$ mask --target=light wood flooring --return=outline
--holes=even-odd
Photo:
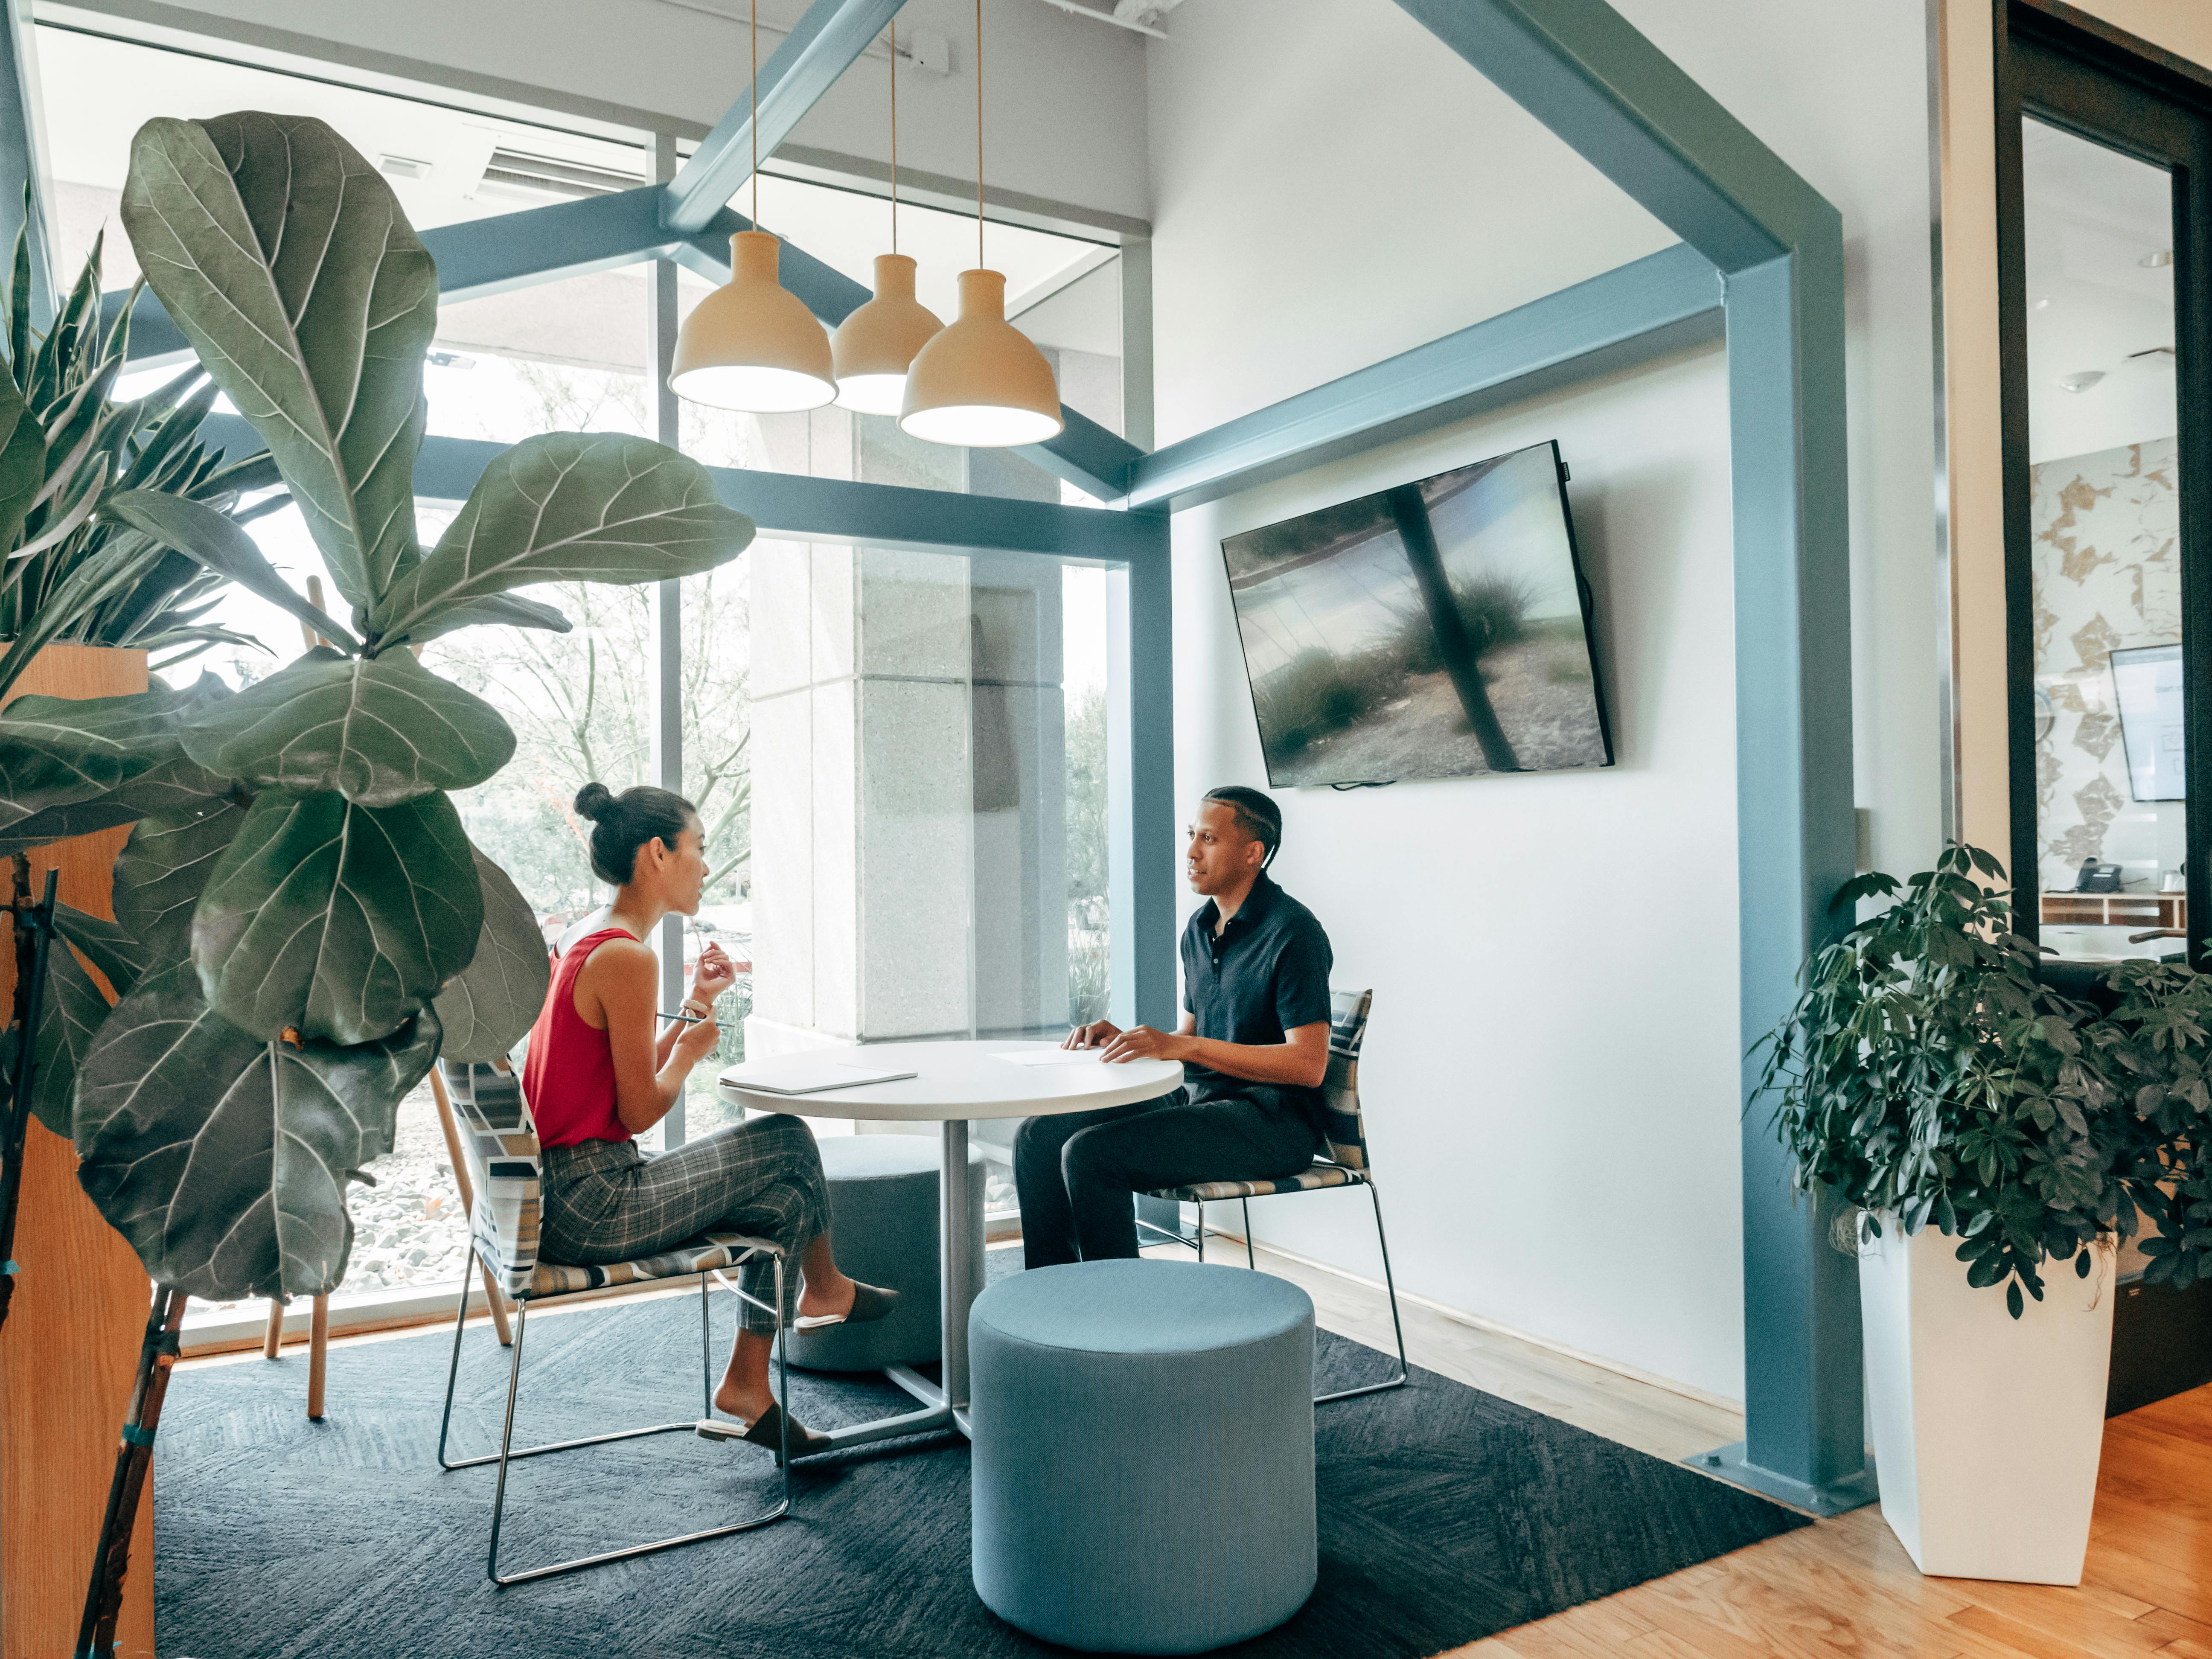
[[[2078,1589],[1922,1577],[1873,1505],[1455,1650],[1453,1659],[1831,1659],[1843,1655],[1885,1659],[2212,1659],[2212,1387],[2112,1419],[2108,1425],[2084,1584]],[[1741,1415],[1402,1302],[1408,1357],[1417,1364],[1663,1458],[1680,1459],[1742,1438]],[[1262,1250],[1260,1263],[1307,1288],[1323,1327],[1378,1347],[1391,1348],[1388,1307],[1381,1292]],[[1242,1244],[1209,1244],[1208,1259],[1241,1266]]]
[[[2085,1581],[2078,1589],[1922,1577],[1871,1506],[1455,1650],[1450,1659],[2212,1659],[2212,1387],[2130,1413],[2109,1423]],[[1407,1347],[1413,1364],[1671,1461],[1742,1438],[1740,1413],[1404,1302]],[[1389,1310],[1381,1291],[1261,1249],[1261,1266],[1307,1288],[1323,1327],[1380,1348],[1392,1349]],[[1224,1238],[1209,1246],[1209,1259],[1241,1266],[1243,1245]],[[343,1340],[388,1340],[391,1332]]]

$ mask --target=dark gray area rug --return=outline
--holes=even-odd
[[[984,1659],[1060,1652],[1002,1624],[977,1601],[969,1579],[968,1450],[957,1436],[859,1449],[795,1470],[793,1513],[762,1530],[501,1591],[483,1576],[495,1469],[441,1473],[434,1460],[451,1327],[440,1333],[331,1350],[325,1422],[306,1421],[304,1357],[185,1370],[172,1384],[156,1452],[156,1589],[161,1659],[502,1659],[520,1654],[626,1659]],[[1408,1388],[1319,1408],[1320,1577],[1313,1598],[1288,1625],[1231,1653],[1418,1659],[1808,1524],[1784,1507],[1419,1369]],[[501,1556],[507,1570],[718,1523],[772,1502],[779,1483],[764,1452],[672,1435],[514,1464]],[[700,1402],[698,1304],[687,1297],[542,1316],[531,1323],[515,1437],[520,1444],[684,1417]],[[457,1455],[495,1447],[507,1359],[487,1330],[470,1330],[455,1413]],[[793,1411],[823,1428],[908,1409],[907,1396],[878,1378],[816,1377],[793,1370]],[[1326,1386],[1346,1387],[1389,1374],[1382,1355],[1324,1332],[1316,1364]],[[714,1296],[715,1369],[727,1349],[734,1299]]]

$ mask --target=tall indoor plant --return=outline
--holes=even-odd
[[[448,793],[484,782],[507,760],[514,738],[494,708],[418,664],[411,647],[457,628],[497,623],[562,629],[561,613],[510,591],[537,581],[658,581],[708,570],[746,546],[751,524],[719,502],[705,470],[662,445],[622,434],[547,434],[496,456],[434,548],[416,542],[412,472],[425,422],[422,372],[438,307],[435,269],[378,171],[319,120],[246,112],[205,121],[154,120],[136,135],[121,215],[148,280],[223,392],[264,438],[349,612],[331,618],[294,593],[234,523],[205,504],[137,489],[107,495],[98,514],[302,616],[328,641],[238,695],[209,676],[190,688],[81,702],[22,698],[0,719],[0,775],[17,835],[136,822],[115,870],[117,923],[102,942],[118,1003],[82,1012],[70,1121],[85,1187],[156,1283],[155,1325],[173,1324],[185,1297],[318,1295],[341,1282],[351,1240],[345,1189],[392,1143],[397,1104],[439,1055],[489,1059],[526,1030],[544,990],[546,965],[532,913],[502,873],[470,845]],[[93,1598],[112,1601],[119,1560]]]
[[[1870,1411],[1885,1516],[1925,1572],[2068,1583],[2079,1582],[2094,1491],[2111,1340],[2114,1246],[2147,1211],[2163,1220],[2174,1201],[2160,1184],[2196,1155],[2187,1137],[2160,1127],[2149,1097],[2153,1072],[2202,1073],[2206,1030],[2147,1006],[2108,1016],[2057,995],[2039,975],[2037,949],[2014,933],[2002,867],[1987,853],[1956,845],[1907,884],[1876,873],[1846,884],[1836,902],[1890,901],[1812,958],[1798,1003],[1772,1036],[1764,1085],[1779,1097],[1776,1121],[1803,1191],[1823,1187],[1856,1207]],[[2179,1271],[2194,1274],[2212,1255],[2212,1235],[2182,1231],[2166,1244]],[[2180,983],[2202,997],[2201,977],[2177,966],[2149,970],[2172,1001]],[[2075,1272],[2047,1285],[2049,1264],[2069,1261]]]

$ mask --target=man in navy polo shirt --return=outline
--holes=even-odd
[[[1265,793],[1239,785],[1209,792],[1190,830],[1186,865],[1190,887],[1207,899],[1186,926],[1180,945],[1186,1012],[1176,1033],[1100,1022],[1072,1031],[1065,1047],[1102,1049],[1104,1062],[1155,1057],[1182,1062],[1185,1086],[1156,1100],[1084,1113],[1030,1118],[1017,1133],[1014,1158],[1028,1267],[1138,1255],[1132,1194],[1192,1182],[1282,1178],[1306,1167],[1321,1146],[1326,1121],[1321,1090],[1329,1056],[1331,945],[1317,919],[1266,874],[1281,837],[1280,811]]]

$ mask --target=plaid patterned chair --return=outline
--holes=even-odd
[[[560,1265],[539,1257],[540,1170],[538,1142],[517,1074],[491,1065],[441,1061],[442,1076],[460,1126],[460,1144],[474,1188],[471,1230],[472,1250],[518,1304],[501,1447],[497,1453],[453,1461],[446,1455],[469,1296],[464,1277],[437,1456],[447,1470],[499,1464],[486,1572],[502,1587],[757,1528],[783,1516],[790,1504],[788,1459],[784,1460],[784,1487],[781,1500],[765,1513],[733,1523],[505,1575],[499,1571],[499,1545],[508,1464],[514,1460],[614,1441],[696,1430],[696,1419],[520,1449],[510,1444],[528,1311],[534,1303],[644,1280],[698,1278],[702,1350],[702,1415],[711,1415],[714,1377],[708,1304],[708,1275],[763,1255],[775,1259],[777,1309],[781,1306],[784,1255],[773,1243],[732,1233],[702,1234],[669,1251],[639,1260],[590,1267]],[[787,1419],[788,1383],[781,1328],[777,1343],[781,1391]]]
[[[1155,1191],[1146,1195],[1170,1201],[1195,1203],[1198,1213],[1194,1236],[1188,1237],[1140,1219],[1139,1225],[1195,1249],[1201,1261],[1205,1255],[1206,1204],[1235,1199],[1242,1206],[1249,1267],[1256,1267],[1249,1210],[1251,1197],[1364,1185],[1372,1200],[1398,1352],[1397,1375],[1385,1381],[1316,1396],[1316,1405],[1394,1389],[1405,1385],[1409,1374],[1376,1188],[1370,1170],[1358,1085],[1358,1060],[1372,1000],[1371,990],[1332,994],[1330,1054],[1322,1091],[1328,1112],[1328,1152],[1297,1174],[1275,1180],[1199,1182]]]

